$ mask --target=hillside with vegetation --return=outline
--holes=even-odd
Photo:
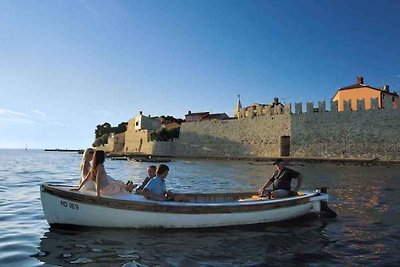
[[[96,126],[95,135],[95,140],[93,144],[92,143],[93,147],[104,145],[108,143],[108,138],[114,134],[122,133],[126,131],[128,123],[126,122],[122,122],[115,127],[111,126],[111,124],[107,122],[104,123]]]
[[[95,140],[92,145],[94,147],[105,145],[108,143],[108,138],[115,134],[126,132],[128,123],[126,122],[122,122],[115,127],[113,127],[110,123],[106,122],[96,126],[95,135]],[[161,128],[152,132],[150,136],[151,140],[158,141],[167,141],[172,140],[179,137],[179,128],[169,129]],[[170,123],[174,122],[180,125],[184,120],[180,118],[176,118],[172,116],[161,116],[161,117],[165,123]]]

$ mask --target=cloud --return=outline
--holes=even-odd
[[[0,109],[0,115],[11,116],[26,116],[26,114],[24,113],[14,111],[10,110]]]
[[[41,111],[32,109],[29,109],[27,113],[20,112],[6,109],[0,109],[0,120],[5,121],[20,123],[33,124],[43,122],[43,118],[47,118],[47,114]]]
[[[38,115],[41,117],[46,118],[47,116],[47,114],[43,112],[38,110],[33,110],[33,109],[29,111],[33,112],[33,114]]]
[[[27,114],[10,110],[2,109],[0,109],[0,120],[21,123],[34,124],[34,122]]]

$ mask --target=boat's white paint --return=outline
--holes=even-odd
[[[87,204],[62,198],[41,190],[41,197],[44,214],[47,221],[51,224],[66,224],[86,226],[127,228],[193,228],[214,227],[263,223],[280,221],[294,218],[305,215],[309,213],[315,213],[320,211],[320,201],[328,199],[326,194],[316,197],[308,203],[289,207],[285,207],[255,211],[231,213],[205,214],[190,214],[159,212],[139,211],[114,208],[91,204]],[[245,206],[256,205],[264,201],[228,202],[230,203],[193,203],[171,202],[162,202],[147,200],[142,196],[133,194],[116,197],[117,199],[130,200],[139,200],[158,203],[158,205],[177,206],[183,205],[196,207],[213,206],[223,205],[228,206],[236,205]],[[278,202],[283,200],[266,200],[270,202]]]

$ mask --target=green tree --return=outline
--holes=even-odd
[[[116,134],[125,132],[127,129],[128,122],[127,124],[127,122],[124,122],[120,123],[117,127],[113,127],[112,130],[113,133]]]
[[[175,122],[179,124],[183,124],[181,123],[185,121],[184,120],[180,118],[176,118],[172,116],[168,115],[170,116],[161,116],[165,118],[165,120]]]
[[[95,138],[99,138],[105,134],[109,135],[112,131],[112,125],[107,122],[105,122],[105,123],[101,125],[97,125],[96,127],[95,134]]]
[[[121,133],[126,131],[128,122],[123,122],[118,125],[117,127],[112,127],[110,123],[106,122],[105,123],[97,125],[96,127],[95,134],[95,140],[93,144],[94,147],[104,145],[108,143],[108,139],[112,134],[116,134]]]
[[[171,140],[175,138],[179,138],[179,128],[168,130],[164,128],[160,129],[162,130],[154,130],[150,135],[150,139],[154,141],[166,141]]]

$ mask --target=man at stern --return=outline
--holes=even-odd
[[[298,191],[303,183],[303,178],[302,174],[296,171],[286,167],[286,163],[281,159],[277,159],[273,164],[276,169],[271,178],[266,181],[264,185],[260,188],[258,192],[260,196],[266,196],[269,198],[281,198],[290,196],[291,186],[291,179],[297,179],[297,184],[293,191]],[[267,188],[272,184],[272,190]]]

